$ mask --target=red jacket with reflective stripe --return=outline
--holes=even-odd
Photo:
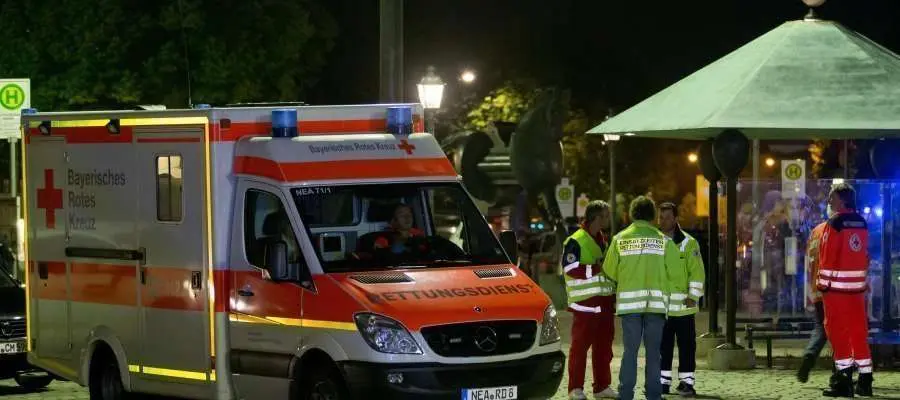
[[[819,246],[819,267],[817,281],[818,288],[824,292],[829,291],[856,293],[866,291],[866,281],[869,259],[867,250],[868,246],[868,233],[865,219],[853,210],[843,210],[829,219]]]

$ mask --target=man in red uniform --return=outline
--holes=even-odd
[[[610,364],[613,356],[612,349],[615,321],[615,286],[602,272],[602,262],[609,243],[600,228],[609,225],[610,213],[608,204],[602,201],[593,201],[585,208],[585,220],[581,227],[564,242],[564,250],[562,261],[568,301],[568,311],[573,313],[572,337],[568,363],[568,376],[569,398],[573,400],[585,400],[584,385],[587,353],[590,348],[592,355],[593,377],[592,391],[594,399],[607,398],[617,398],[617,393],[610,387],[611,379]]]
[[[823,294],[826,333],[834,352],[835,366],[837,370],[832,378],[830,388],[822,393],[828,397],[853,397],[852,367],[855,363],[860,373],[856,393],[862,396],[872,396],[872,363],[868,341],[868,320],[864,293],[867,288],[868,252],[868,233],[865,219],[856,212],[856,200],[854,188],[843,182],[833,187],[829,195],[829,204],[836,213],[829,220],[825,228],[820,246],[819,267],[817,282],[818,288]]]

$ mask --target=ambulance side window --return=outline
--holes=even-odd
[[[284,206],[277,196],[267,192],[251,189],[246,192],[244,214],[244,226],[245,252],[248,260],[252,265],[262,268],[265,264],[264,251],[266,243],[276,240],[284,241],[287,246],[288,254],[288,262],[292,264],[303,262],[299,247]]]
[[[182,157],[179,155],[162,155],[156,157],[157,217],[158,221],[173,222],[181,221],[183,216],[183,209],[182,205],[183,195],[182,181],[183,183]]]

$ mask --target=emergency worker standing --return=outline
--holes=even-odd
[[[669,311],[662,338],[661,353],[661,380],[663,393],[668,394],[672,383],[672,363],[676,337],[679,351],[678,375],[680,382],[676,389],[677,393],[683,396],[696,396],[694,374],[696,366],[696,335],[695,314],[699,311],[698,303],[704,292],[705,272],[698,241],[681,229],[678,223],[678,209],[674,203],[666,202],[659,206],[659,224],[661,231],[677,245],[680,251],[682,271],[677,274],[685,279],[672,282],[672,290],[669,296]]]
[[[639,195],[630,205],[631,224],[613,238],[603,264],[603,270],[616,284],[616,310],[622,321],[624,349],[620,371],[619,400],[633,400],[636,381],[638,350],[643,339],[646,355],[645,386],[647,400],[658,400],[662,398],[662,389],[660,381],[660,346],[668,308],[668,299],[673,283],[685,280],[678,247],[651,223],[656,213],[656,207],[652,199]]]
[[[811,231],[807,246],[806,267],[806,274],[808,282],[806,291],[815,313],[815,327],[803,355],[803,360],[797,374],[798,381],[804,383],[808,381],[809,374],[826,343],[827,339],[824,325],[825,321],[824,308],[822,302],[822,296],[817,287],[817,279],[819,267],[819,248],[824,230],[828,223],[826,220],[818,225]]]
[[[614,334],[614,322],[615,286],[602,272],[602,262],[607,246],[607,240],[601,229],[609,224],[610,212],[608,204],[602,201],[591,201],[585,209],[585,222],[564,243],[564,251],[562,262],[569,306],[567,310],[573,313],[572,336],[568,365],[568,382],[569,398],[576,400],[587,399],[583,389],[584,385],[587,353],[590,347],[592,354],[593,378],[593,398],[614,398],[618,395],[610,388],[611,380],[610,364],[612,360],[612,345]]]
[[[828,397],[853,397],[852,367],[855,363],[860,373],[856,393],[862,396],[872,396],[872,363],[868,341],[868,321],[865,296],[869,259],[867,251],[868,243],[868,233],[865,219],[856,212],[856,198],[854,189],[848,183],[834,185],[829,195],[829,204],[836,213],[829,220],[822,236],[817,284],[823,295],[826,333],[833,347],[836,371],[831,380],[830,388],[822,393]]]

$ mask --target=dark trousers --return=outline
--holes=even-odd
[[[819,301],[814,303],[815,309],[815,326],[807,346],[804,351],[804,356],[815,358],[818,358],[827,341],[827,338],[824,325],[824,319],[825,321],[823,302]]]
[[[694,384],[696,341],[695,315],[671,316],[667,319],[663,333],[661,344],[661,383],[670,385],[672,381],[672,369],[674,348],[676,341],[679,349],[679,361],[678,368],[680,380],[690,385]]]

